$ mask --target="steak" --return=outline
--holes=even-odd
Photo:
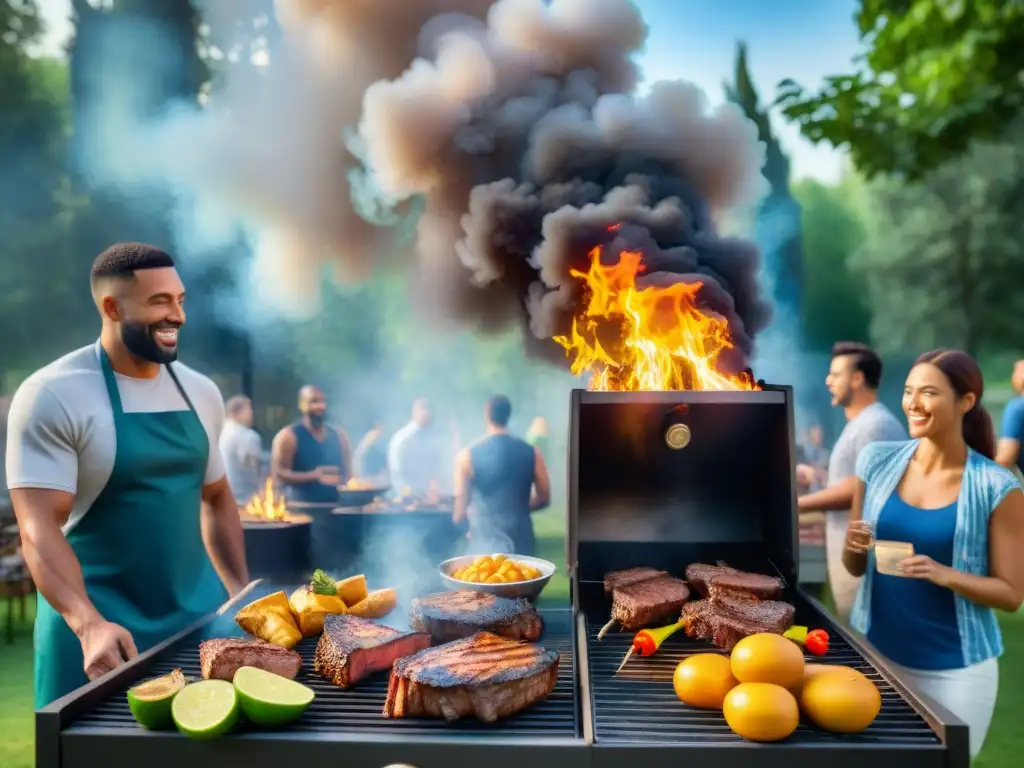
[[[733,573],[721,573],[714,576],[710,580],[708,596],[713,600],[722,597],[754,598],[758,600],[777,600],[782,596],[784,585],[780,578],[751,573],[737,571]]]
[[[559,654],[535,644],[507,639],[489,632],[480,632],[469,637],[431,648],[397,661],[392,669],[383,715],[390,718],[417,717],[439,717],[451,722],[471,715],[488,724],[512,715],[548,697],[557,682]]]
[[[627,586],[657,577],[669,575],[666,571],[656,569],[647,567],[635,567],[628,569],[607,573],[604,578],[604,589],[606,594],[610,594],[614,589]]]
[[[686,633],[690,637],[707,641],[728,652],[743,638],[753,634],[762,633],[782,634],[792,625],[795,611],[792,605],[779,601],[759,601],[729,597],[695,600],[684,606],[681,618],[686,624]]]
[[[514,640],[538,640],[543,629],[543,621],[533,606],[526,599],[508,599],[491,594],[466,590],[428,595],[413,600],[410,612],[410,626],[415,630],[429,633],[435,642],[441,643],[468,637],[480,631],[486,631]]]
[[[737,570],[724,565],[713,565],[701,563],[695,563],[688,566],[685,571],[685,578],[695,592],[705,598],[709,596],[710,582],[716,575],[738,573]]]
[[[217,638],[201,642],[199,646],[199,655],[202,678],[207,679],[218,679],[232,682],[236,671],[243,666],[255,667],[293,680],[301,669],[302,659],[299,653],[256,639],[230,638]]]
[[[323,631],[314,653],[314,670],[323,677],[343,689],[348,689],[367,676],[390,668],[397,658],[413,654],[430,646],[430,635],[418,632],[404,632],[344,613],[326,616]]]
[[[660,576],[615,589],[612,594],[611,620],[618,622],[621,628],[628,630],[639,629],[653,625],[663,620],[678,617],[683,606],[690,596],[690,589],[685,581],[669,576]]]

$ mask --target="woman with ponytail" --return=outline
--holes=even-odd
[[[843,561],[850,574],[863,577],[850,623],[895,664],[901,676],[969,724],[972,758],[981,750],[991,719],[998,687],[998,662],[1003,646],[995,610],[1016,612],[1024,599],[1024,492],[1014,475],[994,462],[995,441],[991,419],[982,404],[983,378],[975,360],[962,351],[941,349],[919,356],[906,379],[903,400],[911,441],[871,444],[860,453],[857,464],[858,482]],[[886,546],[891,541],[913,546],[895,565],[876,568],[876,554],[900,549]]]

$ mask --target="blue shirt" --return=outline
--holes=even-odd
[[[957,620],[954,592],[925,580],[894,576],[875,572],[872,593],[871,622],[868,640],[891,660],[910,668],[933,670],[959,669],[965,665]],[[946,566],[952,566],[957,509],[956,501],[940,509],[921,509],[903,501],[896,490],[882,508],[875,526],[876,539],[912,543],[915,554],[925,555]]]
[[[1001,437],[1018,441],[1022,446],[1022,450],[1018,457],[1017,465],[1024,473],[1024,396],[1019,396],[1012,399],[1007,405],[1003,413],[1002,420]]]
[[[963,473],[956,511],[952,566],[956,570],[981,576],[989,576],[989,517],[1009,492],[1022,487],[1010,471],[971,449]],[[903,442],[878,442],[870,444],[861,451],[857,463],[857,476],[865,485],[861,518],[872,524],[876,523],[884,506],[898,486],[918,446],[917,439]],[[958,595],[954,595],[964,665],[970,666],[1001,655],[1003,647],[999,626],[994,610]],[[873,552],[869,551],[867,566],[851,614],[851,626],[864,635],[870,634],[875,564]]]

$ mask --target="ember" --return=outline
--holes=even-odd
[[[268,476],[263,493],[254,495],[250,500],[240,511],[242,517],[248,521],[257,522],[263,521],[272,522],[287,522],[291,521],[284,496],[280,494],[275,494],[272,481]]]
[[[637,286],[637,276],[644,271],[641,252],[623,251],[615,264],[602,264],[602,250],[599,246],[590,250],[590,271],[570,270],[571,276],[584,282],[585,305],[582,314],[574,319],[570,335],[554,337],[570,357],[572,373],[589,376],[588,389],[602,391],[751,390],[759,387],[751,374],[727,375],[719,370],[717,360],[721,351],[734,347],[725,318],[700,310],[697,299],[702,283],[675,282],[665,286]]]

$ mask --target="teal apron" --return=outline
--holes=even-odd
[[[206,552],[201,535],[201,498],[209,452],[209,439],[188,397],[170,366],[166,368],[189,408],[183,412],[125,413],[109,358],[99,346],[100,361],[112,409],[116,441],[115,461],[109,480],[84,517],[66,536],[82,567],[87,595],[105,620],[124,626],[131,634],[140,653],[176,633],[218,607],[228,597]],[[61,616],[40,596],[35,628],[35,704],[38,709],[87,683],[81,644]]]

